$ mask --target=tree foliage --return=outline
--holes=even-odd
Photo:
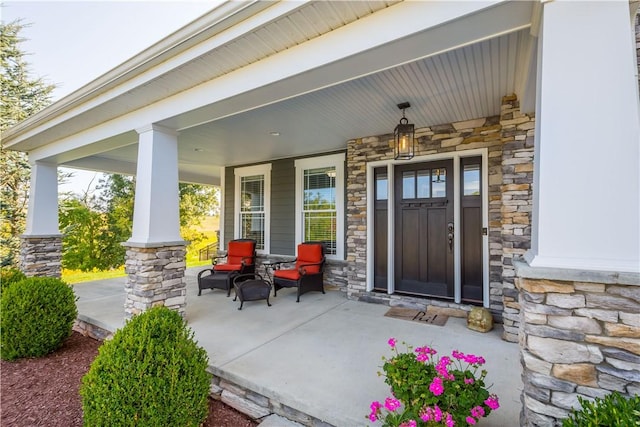
[[[97,188],[100,192],[99,196],[87,194],[81,197],[76,196],[60,202],[60,227],[64,234],[63,243],[63,268],[84,271],[114,269],[124,264],[126,250],[121,244],[131,237],[135,194],[135,177],[113,174],[100,180]],[[183,238],[195,244],[204,238],[203,234],[195,230],[203,218],[218,206],[217,196],[218,192],[217,188],[181,183],[179,187],[181,233]]]
[[[22,40],[19,35],[24,26],[19,21],[6,24],[0,23],[0,131],[4,131],[39,111],[50,104],[54,85],[47,84],[40,78],[34,78],[30,75],[29,68],[19,45]],[[2,223],[0,230],[0,266],[17,265],[20,243],[19,236],[24,232],[29,186],[30,168],[24,153],[6,150],[4,143],[0,141],[0,168],[3,172],[0,176],[0,207]]]

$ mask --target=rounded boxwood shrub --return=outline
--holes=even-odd
[[[592,401],[577,396],[582,408],[572,410],[568,418],[563,421],[563,427],[588,427],[607,426],[630,427],[640,426],[640,396],[636,395],[629,398],[622,395],[618,391],[607,395],[603,398],[596,398]]]
[[[117,331],[112,339],[103,343],[87,374],[83,377],[80,391],[84,416],[84,426],[119,426],[128,425],[149,426],[199,426],[206,419],[208,411],[208,396],[210,388],[210,376],[206,371],[208,360],[207,352],[196,344],[192,332],[178,313],[163,307],[155,307],[133,318],[121,329]]]
[[[2,331],[0,338],[0,355],[3,360],[11,360],[23,357],[39,357],[52,352],[61,346],[65,339],[71,335],[73,324],[77,316],[76,299],[72,288],[60,279],[48,277],[31,277],[11,284],[3,289],[0,301],[0,327]]]
[[[26,277],[24,273],[18,269],[11,267],[4,267],[0,269],[0,294],[7,287],[13,283],[26,279]]]

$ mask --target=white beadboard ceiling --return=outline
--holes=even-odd
[[[255,163],[281,158],[345,149],[347,141],[354,138],[391,133],[402,114],[395,105],[406,100],[412,104],[405,115],[417,128],[499,114],[501,97],[516,92],[521,76],[527,72],[531,50],[529,28],[524,28],[439,54],[403,64],[350,80],[326,85],[322,88],[266,105],[238,102],[237,113],[214,115],[216,106],[167,119],[159,123],[179,129],[179,158],[182,180],[217,184],[221,166]],[[334,1],[319,1],[304,4],[285,16],[281,16],[258,29],[228,42],[125,92],[49,131],[48,138],[64,137],[84,128],[116,118],[121,111],[139,109],[272,56],[394,5],[397,1]],[[104,142],[105,151],[85,157],[72,156],[65,166],[134,174],[137,157],[137,135],[133,130]]]

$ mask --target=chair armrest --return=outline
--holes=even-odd
[[[214,274],[214,270],[212,269],[207,269],[200,271],[197,276],[197,279],[200,280],[200,279],[205,272],[209,272],[209,274]]]
[[[248,265],[255,264],[255,256],[244,256],[246,257],[242,257],[241,262],[242,265]],[[249,260],[253,261],[250,263],[252,264],[248,264],[244,261]]]
[[[216,265],[217,264],[219,259],[228,257],[226,253],[222,254],[224,255],[220,255],[212,257],[212,265]]]
[[[295,259],[288,260],[276,261],[268,263],[269,266],[273,268],[273,270],[276,270],[281,269],[282,265],[290,264],[294,264],[297,260],[297,258],[293,258]]]
[[[322,261],[321,261],[317,263],[310,263],[302,264],[298,266],[298,270],[301,275],[305,275],[309,274],[310,275],[315,274],[319,274],[323,272],[323,266],[325,262],[323,259]],[[307,273],[305,267],[309,267],[310,266],[318,266],[320,267],[318,272],[316,273]]]

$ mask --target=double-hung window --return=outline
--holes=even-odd
[[[344,259],[344,164],[345,158],[344,153],[326,156],[301,159],[295,161],[296,173],[296,242],[311,241],[320,241],[324,243],[327,257],[335,259]]]
[[[234,220],[235,238],[245,238],[257,240],[256,248],[258,252],[269,253],[270,196],[270,187],[271,165],[268,164],[235,169],[235,215]]]

